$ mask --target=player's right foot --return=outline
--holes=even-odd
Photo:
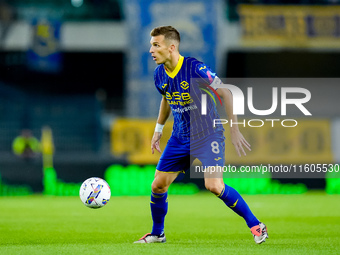
[[[251,233],[253,234],[254,240],[257,244],[262,244],[260,243],[265,242],[265,239],[269,238],[266,225],[264,223],[260,222],[259,225],[257,225],[251,228]]]
[[[165,235],[164,233],[160,235],[153,235],[150,233],[149,233],[145,235],[137,241],[133,242],[136,243],[165,243],[166,241]]]

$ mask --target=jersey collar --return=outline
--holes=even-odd
[[[184,57],[180,55],[179,60],[173,72],[168,72],[166,68],[165,67],[164,65],[164,69],[166,73],[169,77],[174,78],[178,73],[182,66],[184,59]]]

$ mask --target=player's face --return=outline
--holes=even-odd
[[[164,36],[165,35],[157,35],[159,36],[155,36],[151,37],[150,44],[151,42],[151,47],[149,51],[150,53],[157,65],[165,63],[168,60],[170,60],[170,51],[171,53],[170,47],[166,42]]]

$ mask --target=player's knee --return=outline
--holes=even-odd
[[[152,192],[155,193],[163,193],[167,192],[168,188],[167,186],[162,184],[163,183],[159,183],[154,181],[151,186]]]
[[[223,189],[223,187],[220,182],[205,182],[205,185],[206,189],[213,193],[213,194],[218,195],[220,194]]]

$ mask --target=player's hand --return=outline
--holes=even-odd
[[[231,129],[231,141],[233,145],[234,145],[238,155],[241,157],[241,151],[246,157],[246,151],[245,153],[244,147],[250,151],[251,151],[251,146],[246,140],[243,136],[241,132],[237,129]]]
[[[162,134],[161,132],[154,132],[154,133],[151,143],[151,151],[153,155],[154,153],[154,149],[155,149],[160,153],[162,152],[160,148],[160,141]]]

